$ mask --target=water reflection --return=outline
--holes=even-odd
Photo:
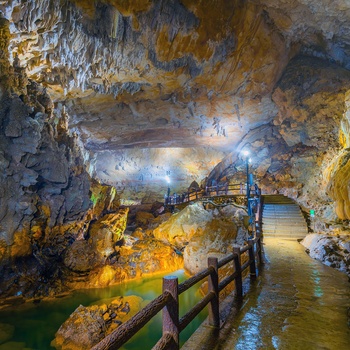
[[[43,301],[37,304],[31,303],[24,304],[10,310],[0,310],[0,323],[9,324],[15,327],[13,336],[10,341],[15,343],[8,344],[8,349],[35,349],[42,350],[53,349],[50,345],[58,328],[80,304],[86,306],[93,304],[102,299],[114,298],[121,295],[127,296],[134,295],[139,296],[145,300],[145,304],[149,302],[162,293],[162,275],[157,276],[145,279],[134,280],[129,282],[106,288],[85,290],[76,292],[71,296],[50,301]],[[123,348],[129,350],[136,349],[150,349],[158,340],[161,336],[161,312],[141,331],[130,340]],[[201,297],[198,292],[198,286],[194,286],[188,291],[180,296],[180,315],[185,314]],[[207,314],[201,313],[181,334],[180,341],[183,343],[205,318]],[[170,274],[177,276],[180,282],[189,277],[185,275],[183,269]],[[5,349],[3,343],[0,347]]]

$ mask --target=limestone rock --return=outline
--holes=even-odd
[[[90,348],[101,340],[105,334],[105,324],[102,311],[97,307],[93,307],[87,308],[80,305],[73,313],[70,317],[60,328],[56,334],[56,337],[52,344],[56,349],[73,349]]]
[[[99,219],[103,215],[117,210],[119,206],[119,198],[115,190],[109,186],[95,185],[90,193],[91,179],[85,168],[83,156],[75,134],[70,134],[67,128],[67,113],[63,107],[55,109],[46,89],[26,77],[25,70],[20,64],[16,55],[11,68],[7,52],[9,23],[0,17],[0,33],[1,39],[0,56],[0,125],[0,171],[0,267],[2,271],[0,282],[0,288],[2,296],[22,295],[26,297],[41,297],[63,292],[66,287],[62,279],[66,278],[67,266],[71,273],[85,273],[95,267],[100,261],[92,251],[83,243],[71,244],[77,240],[83,242],[92,219]],[[120,239],[123,229],[110,217],[113,228],[113,244]],[[82,258],[79,262],[75,254],[81,254]],[[98,192],[99,198],[95,199]]]
[[[91,196],[90,198],[92,202],[92,213],[90,214],[91,218],[95,219],[99,218],[104,214],[115,211],[119,208],[120,204],[120,198],[117,193],[114,187],[106,185],[101,185],[97,180],[91,180]]]
[[[321,261],[327,265],[335,268],[346,273],[350,276],[350,236],[348,232],[338,235],[314,234],[310,234],[305,237],[301,243],[305,247],[308,254],[313,258]]]
[[[138,277],[151,273],[157,273],[171,271],[175,271],[183,267],[183,258],[179,251],[169,244],[169,243],[154,239],[148,238],[148,239],[136,241],[131,247],[120,247],[119,251],[120,257],[118,258],[118,262],[123,267],[129,278]]]
[[[219,260],[232,252],[234,244],[236,243],[237,227],[233,221],[222,218],[214,218],[211,222],[206,225],[202,233],[194,236],[184,250],[184,267],[192,275],[204,270],[207,266],[208,257],[217,257]]]
[[[207,224],[213,220],[213,216],[211,212],[206,211],[203,207],[201,203],[196,203],[186,207],[185,209],[178,213],[173,215],[168,221],[162,224],[153,231],[154,237],[160,240],[166,241],[178,247],[182,247],[190,241],[195,236],[200,236]]]
[[[89,232],[90,237],[89,242],[93,249],[102,261],[104,261],[111,255],[115,253],[115,247],[123,238],[123,234],[125,230],[126,226],[128,212],[128,208],[124,208],[126,209],[121,209],[116,213],[107,214],[100,219],[93,223],[91,225]]]
[[[334,199],[335,203],[335,211],[337,215],[340,219],[350,219],[350,153],[347,149],[335,159],[333,161],[329,166],[327,170],[328,176],[328,194]]]
[[[92,270],[93,268],[97,266],[99,262],[95,254],[97,254],[89,243],[85,240],[79,240],[74,242],[66,251],[63,262],[66,267],[75,272],[84,272]]]
[[[136,215],[135,222],[137,226],[142,227],[149,227],[150,224],[153,223],[155,218],[153,214],[152,213],[144,212],[137,212]]]
[[[126,297],[119,297],[111,300],[104,300],[96,305],[85,307],[80,305],[61,326],[57,332],[54,339],[50,344],[58,350],[70,350],[86,348],[90,348],[95,345],[107,335],[115,329],[122,323],[126,321],[141,309],[142,298],[134,296],[128,296]]]
[[[106,287],[110,285],[114,285],[122,282],[127,279],[134,277],[128,274],[128,270],[125,266],[117,264],[118,265],[106,265],[95,269],[91,271],[88,277],[84,280],[80,282],[76,283],[71,283],[70,285],[72,289],[87,288],[97,288]]]

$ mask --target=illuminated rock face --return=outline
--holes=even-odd
[[[118,326],[132,317],[142,308],[143,299],[137,296],[126,296],[111,299],[103,300],[100,304],[86,307],[80,305],[61,326],[55,335],[55,339],[51,342],[51,346],[57,349],[63,350],[74,349],[78,350],[84,348],[91,348],[109,334],[115,330]]]
[[[0,2],[0,9],[11,22],[11,60],[18,54],[19,64],[26,68],[29,77],[47,86],[59,109],[65,106],[69,116],[69,128],[76,132],[86,152],[91,174],[124,190],[124,200],[145,201],[155,199],[165,189],[164,177],[169,172],[173,179],[172,190],[176,192],[183,191],[192,180],[201,181],[221,159],[240,147],[256,128],[264,128],[272,123],[277,127],[269,136],[271,143],[259,156],[258,176],[263,177],[267,171],[276,180],[289,181],[304,163],[296,154],[292,160],[290,150],[301,145],[315,148],[316,130],[312,142],[306,141],[303,120],[315,125],[306,105],[301,108],[297,99],[286,101],[294,104],[285,107],[283,92],[276,84],[293,56],[302,55],[313,57],[303,68],[306,72],[314,66],[314,57],[321,58],[328,66],[330,61],[345,68],[350,67],[348,38],[350,34],[350,5],[345,1],[338,0],[258,1],[254,2],[236,1],[161,1],[155,0],[94,2],[79,0],[52,3],[48,0],[24,2],[10,1]],[[310,94],[306,86],[313,83],[304,75],[305,91],[299,91],[302,99]],[[293,186],[295,194],[300,186],[308,187],[300,175]],[[322,96],[314,95],[312,104],[322,110]],[[338,127],[328,118],[323,118],[322,123],[327,128]],[[327,113],[339,115],[338,106],[330,104]],[[287,166],[281,161],[277,157],[291,159]],[[298,79],[290,79],[298,90]],[[275,132],[282,137],[276,145]],[[264,183],[267,187],[271,177],[267,177]],[[288,86],[289,95],[294,86]],[[272,155],[277,148],[279,155]]]
[[[26,1],[0,1],[0,122],[0,166],[3,176],[0,180],[0,261],[27,257],[26,274],[36,276],[37,255],[46,257],[43,266],[49,266],[58,256],[65,260],[65,268],[86,273],[90,261],[96,262],[88,253],[84,263],[71,262],[71,255],[62,253],[72,241],[76,242],[71,251],[77,252],[91,246],[86,235],[90,222],[118,209],[120,202],[115,190],[92,183],[88,174],[118,188],[124,203],[148,203],[162,198],[168,186],[164,179],[166,174],[171,177],[170,192],[181,193],[194,180],[201,184],[207,175],[209,180],[244,180],[244,163],[239,153],[244,148],[251,150],[253,171],[264,192],[282,192],[297,199],[304,209],[314,208],[325,221],[350,219],[349,198],[349,132],[350,6],[348,1],[334,0],[258,1],[192,0],[85,1],[81,0],[55,1],[48,0]],[[106,266],[101,270],[93,270],[89,286],[112,283],[126,277],[120,266]],[[162,258],[172,256],[173,252],[169,246],[161,247],[155,241],[153,251],[164,250]],[[110,240],[100,248],[109,256],[116,241]],[[147,256],[144,242],[132,252],[123,254],[133,257],[139,248]],[[126,275],[140,275],[143,268],[137,268]],[[151,272],[161,265],[160,261],[146,268]],[[8,281],[15,281],[12,272],[8,269]]]
[[[169,170],[179,180],[175,188],[176,192],[186,187],[187,159],[194,159],[193,167],[201,162],[202,171],[191,176],[200,183],[204,172],[209,173],[215,160],[213,153],[218,152],[218,157],[231,152],[249,130],[270,123],[279,112],[270,95],[290,58],[300,53],[331,60],[346,68],[349,64],[349,46],[346,39],[350,32],[350,7],[346,1],[315,0],[246,2],[240,1],[150,1],[107,1],[93,3],[81,0],[53,3],[48,0],[20,3],[13,0],[0,3],[0,9],[11,22],[11,56],[17,53],[22,66],[26,66],[29,77],[46,85],[60,108],[65,105],[70,116],[69,127],[76,132],[90,155],[90,159],[100,179],[121,185],[134,183],[134,189],[125,193],[126,198],[139,199],[137,192],[156,192],[162,187],[157,185]],[[166,165],[169,152],[163,148],[178,148],[185,164]],[[149,148],[156,149],[145,165],[140,159],[140,154],[148,152]],[[201,160],[203,156],[211,161],[205,166]],[[166,161],[157,162],[157,155]],[[132,157],[135,165],[129,170]]]
[[[183,251],[185,269],[191,274],[195,274],[201,271],[207,267],[207,260],[209,256],[214,257],[221,258],[231,253],[233,244],[239,244],[243,245],[244,239],[248,238],[248,232],[243,226],[242,212],[247,215],[242,209],[238,209],[232,206],[228,206],[220,209],[206,210],[203,207],[203,203],[199,202],[188,206],[180,212],[175,214],[167,221],[158,226],[153,232],[154,237],[158,239],[169,243],[177,247],[178,251]]]
[[[279,110],[271,124],[256,128],[248,133],[238,146],[237,150],[250,149],[252,161],[251,168],[264,192],[271,193],[278,191],[294,198],[302,205],[305,210],[315,209],[317,216],[329,221],[335,220],[336,216],[342,219],[348,219],[349,201],[348,179],[349,116],[349,71],[315,58],[300,57],[291,61],[271,96]],[[214,169],[208,179],[231,177],[235,179],[237,170],[243,175],[243,162],[238,152],[232,152],[220,163]],[[334,201],[336,206],[336,211],[332,210]],[[321,226],[317,229],[326,229]]]

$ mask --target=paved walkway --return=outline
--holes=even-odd
[[[186,343],[184,349],[246,350],[267,349],[296,350],[350,350],[350,330],[348,326],[348,312],[350,305],[350,284],[346,275],[326,266],[319,262],[310,258],[304,251],[304,247],[295,241],[283,240],[276,238],[264,238],[264,247],[267,261],[258,278],[240,304],[233,303],[229,309],[228,319],[223,325],[219,333],[206,325]]]

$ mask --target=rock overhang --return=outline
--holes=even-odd
[[[70,116],[69,125],[71,131],[76,132],[89,156],[90,162],[97,165],[96,172],[103,181],[129,181],[134,178],[147,178],[147,164],[157,169],[151,176],[162,173],[157,170],[162,165],[153,161],[151,154],[165,160],[177,148],[186,161],[194,159],[192,167],[200,169],[195,179],[199,180],[213,168],[213,162],[235,150],[250,131],[275,121],[279,111],[272,94],[290,59],[301,53],[331,61],[347,69],[349,62],[350,5],[345,1],[324,1],[302,0],[292,2],[278,1],[204,1],[100,1],[95,3],[79,0],[54,3],[46,0],[32,2],[20,3],[16,1],[0,2],[0,9],[11,22],[11,46],[12,58],[16,53],[30,77],[46,86],[56,102],[57,109],[64,105]],[[119,171],[120,158],[129,161],[132,157],[140,161],[137,174]],[[187,179],[189,174],[180,174],[181,169],[188,170],[187,166],[172,170],[174,178]],[[201,159],[193,158],[210,155],[206,169]],[[293,127],[284,123],[286,139]],[[105,178],[106,173],[112,173],[118,177]],[[149,156],[139,156],[149,149]]]

